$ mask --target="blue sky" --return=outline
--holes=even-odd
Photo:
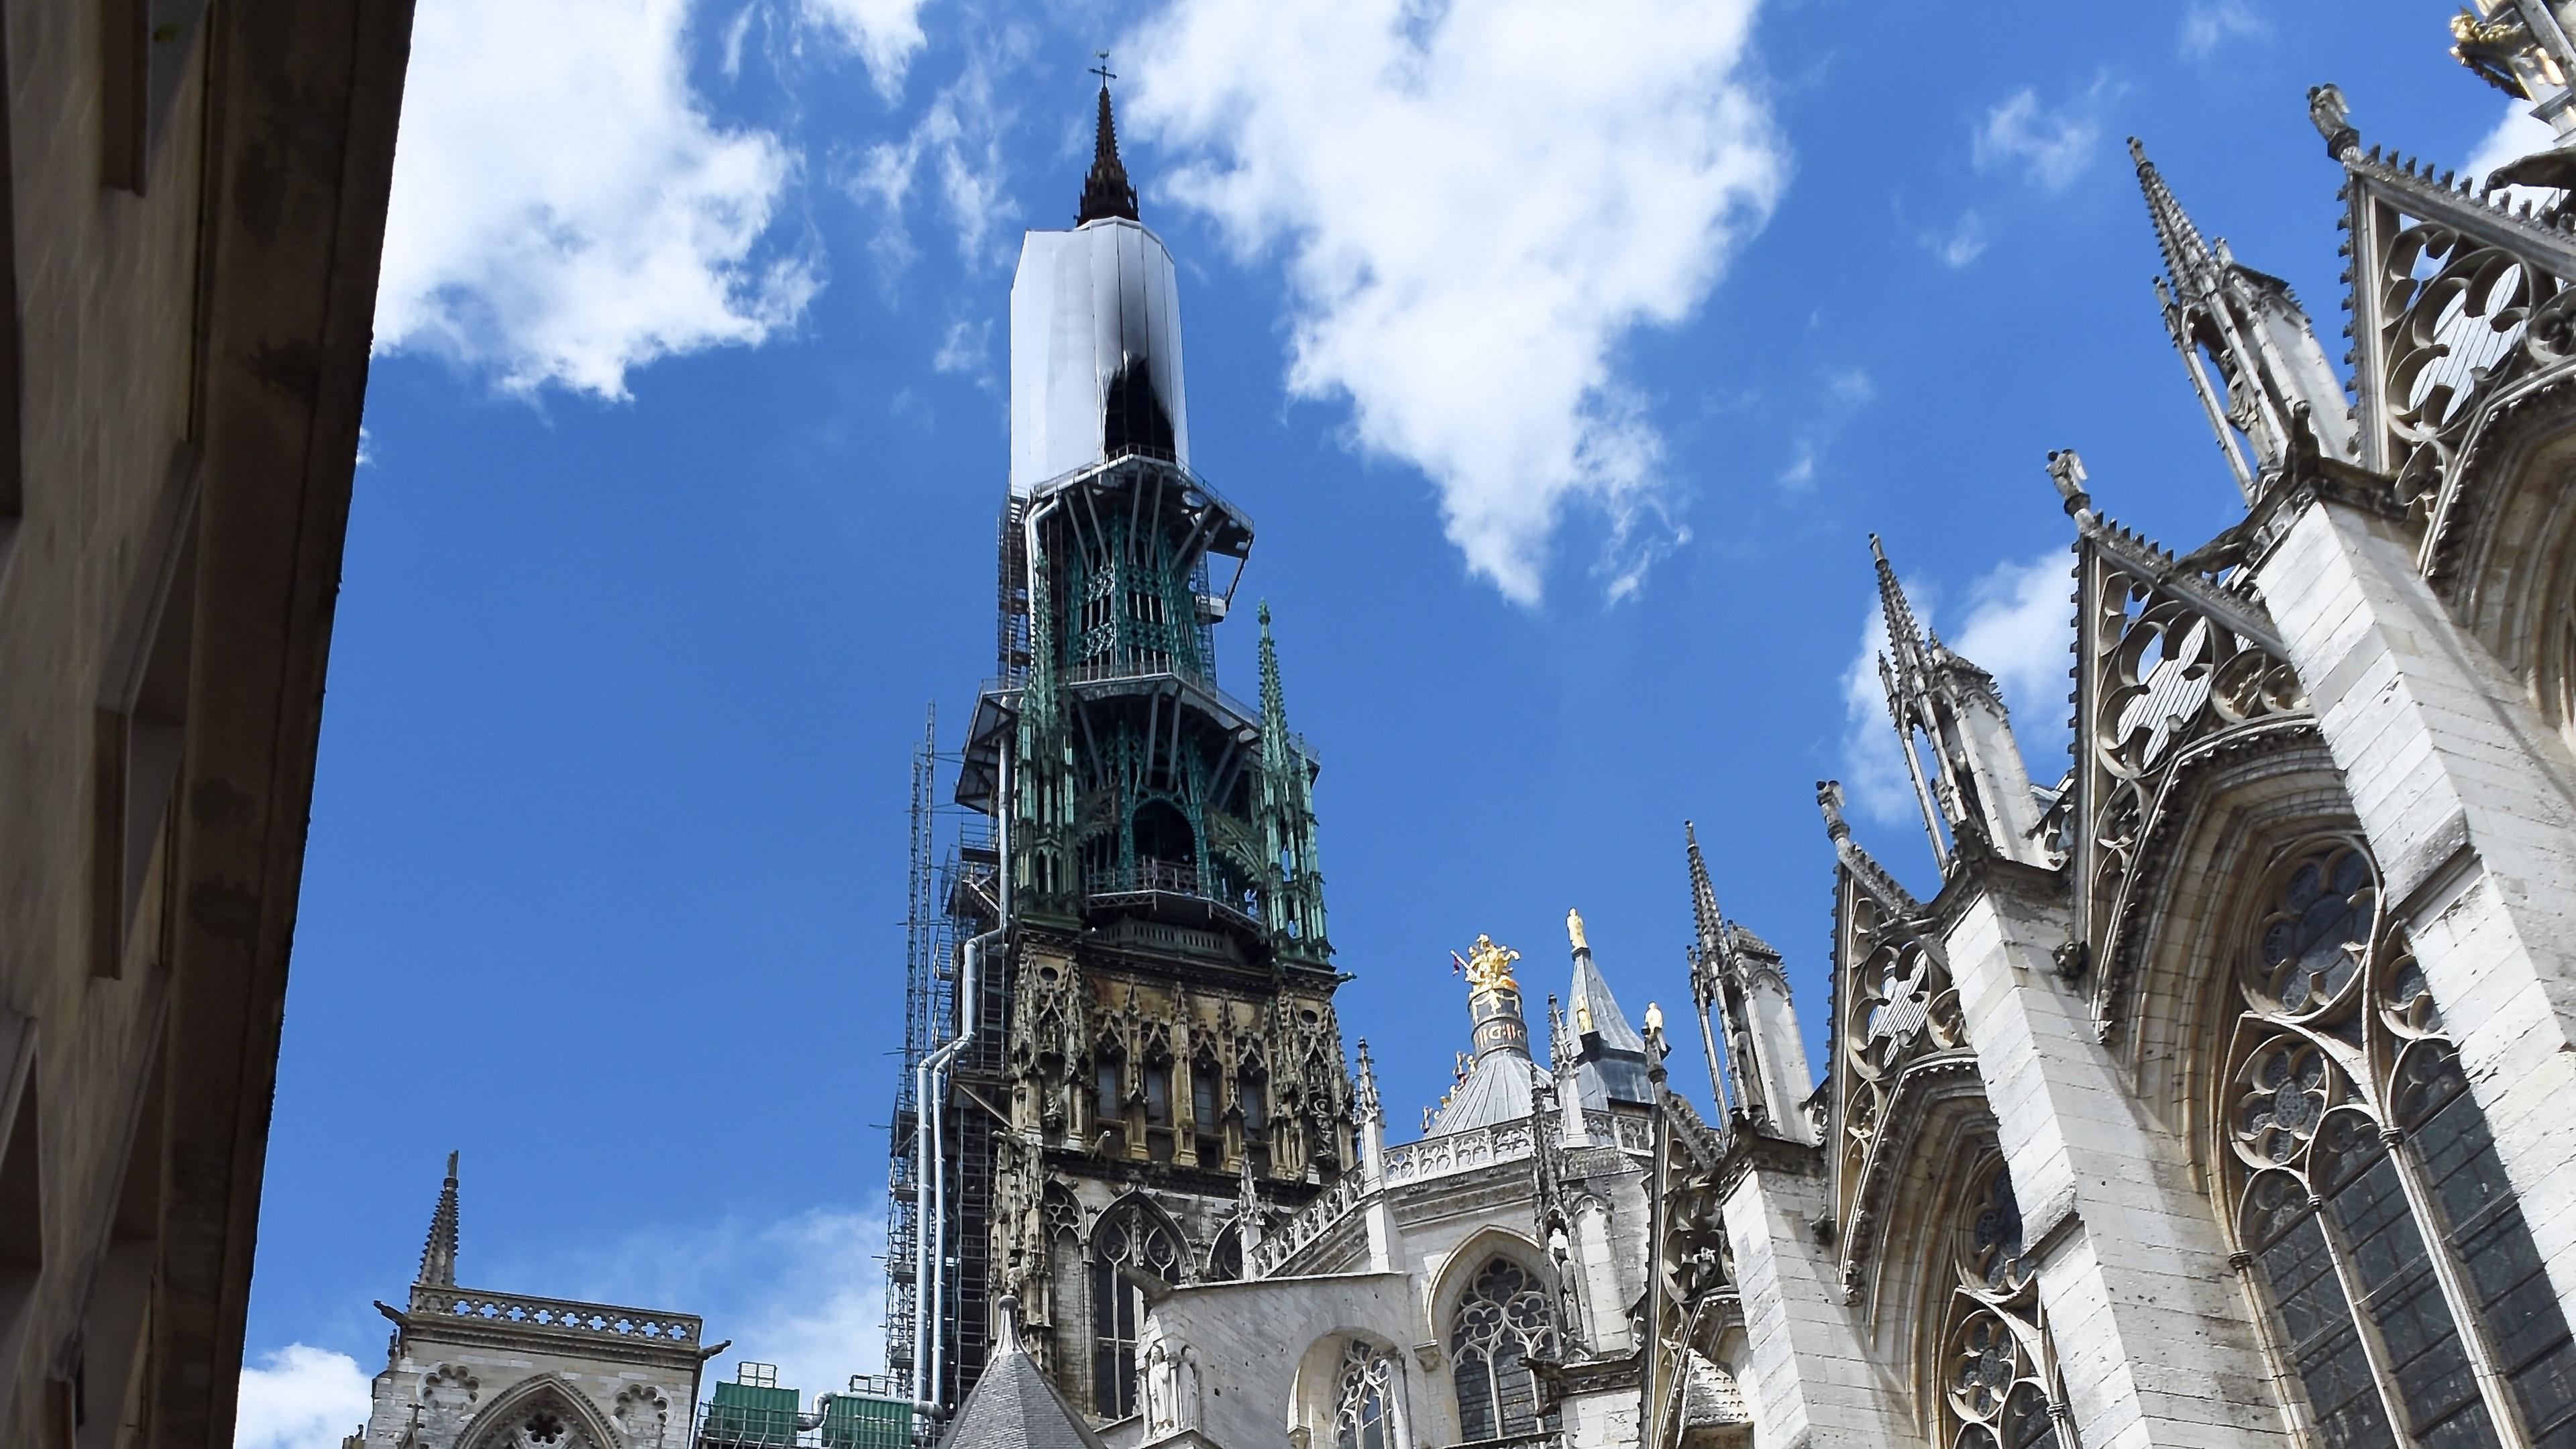
[[[2334,169],[2304,114],[2307,85],[2339,81],[2365,138],[2457,165],[2496,148],[2508,107],[2447,57],[2442,6],[2200,0],[2181,6],[1606,0],[1581,21],[1535,0],[987,4],[960,0],[421,0],[285,1029],[250,1323],[245,1445],[333,1445],[354,1423],[418,1251],[445,1151],[464,1153],[464,1281],[694,1312],[810,1392],[878,1366],[875,1287],[899,994],[908,751],[935,700],[950,744],[992,656],[993,522],[1004,484],[1008,282],[1022,229],[1069,224],[1089,146],[1091,51],[1113,51],[1130,169],[1181,269],[1194,463],[1260,524],[1244,590],[1273,604],[1291,715],[1325,761],[1317,799],[1346,1035],[1372,1039],[1396,1138],[1410,1137],[1468,1039],[1447,951],[1488,931],[1563,989],[1562,912],[1578,906],[1622,1003],[1685,1002],[1682,819],[1695,818],[1726,908],[1783,949],[1819,1038],[1830,882],[1812,782],[1851,780],[1864,839],[1927,889],[1930,861],[1893,785],[1884,717],[1851,687],[1874,609],[1865,534],[1878,530],[1935,626],[2005,681],[2036,779],[2064,769],[2067,529],[2040,459],[2082,448],[2100,508],[2176,544],[2226,523],[2234,495],[2151,305],[2155,253],[2120,140],[2138,133],[2200,225],[2294,285],[2330,341],[2340,326]],[[1219,630],[1222,670],[1247,691],[1253,641],[1246,622]]]

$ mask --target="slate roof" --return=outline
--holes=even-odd
[[[1571,994],[1574,1009],[1571,1024],[1579,1035],[1578,1065],[1575,1072],[1575,1094],[1585,1111],[1605,1111],[1613,1101],[1639,1105],[1652,1101],[1644,1040],[1620,1008],[1593,959],[1589,949],[1576,952]]]
[[[938,1441],[938,1449],[1105,1449],[1101,1439],[1069,1404],[1017,1339],[1015,1302],[1007,1298],[1002,1303],[1001,1337],[977,1382]]]
[[[1534,1107],[1534,1080],[1541,1071],[1528,1057],[1516,1051],[1492,1051],[1475,1064],[1468,1077],[1451,1092],[1447,1103],[1433,1120],[1425,1136],[1437,1136],[1528,1118]]]

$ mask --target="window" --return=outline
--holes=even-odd
[[[106,183],[142,194],[155,148],[172,112],[207,0],[108,0],[103,6],[106,49]]]
[[[1958,1268],[1949,1304],[1940,1384],[1945,1449],[2058,1449],[2061,1443],[2051,1411],[2054,1374],[2047,1338],[2038,1320],[2033,1266],[2025,1256],[2021,1218],[2008,1170],[2000,1158],[1991,1158],[1971,1178],[1979,1190],[1961,1212],[1951,1255]]]
[[[95,975],[120,976],[139,905],[182,767],[193,618],[197,466],[192,453],[184,448],[173,460],[163,501],[128,594],[106,665],[94,718],[94,763],[91,970]]]
[[[80,1371],[73,1380],[77,1449],[104,1449],[136,1438],[149,1405],[141,1381],[163,1207],[163,1167],[167,1030],[154,1032],[151,1063],[132,1113],[127,1152],[107,1241],[82,1314]]]
[[[1123,1060],[1113,1053],[1104,1052],[1097,1060],[1095,1081],[1094,1130],[1102,1140],[1104,1151],[1121,1151],[1125,1140]]]
[[[1152,1161],[1169,1163],[1175,1155],[1174,1131],[1172,1126],[1171,1069],[1169,1062],[1157,1060],[1147,1063],[1143,1071],[1148,1153]]]
[[[1557,1348],[1557,1329],[1547,1293],[1524,1268],[1499,1256],[1482,1267],[1455,1312],[1449,1342],[1463,1441],[1487,1440],[1530,1432],[1542,1425],[1542,1415],[1535,1377],[1525,1361],[1530,1356],[1553,1357]]]
[[[1391,1387],[1396,1372],[1392,1357],[1355,1340],[1346,1345],[1338,1382],[1334,1418],[1334,1449],[1400,1449],[1391,1414]]]
[[[17,1363],[28,1327],[36,1287],[44,1266],[44,1190],[34,1022],[0,1007],[0,1064],[8,1073],[0,1078],[0,1362]],[[0,1400],[0,1413],[8,1412],[5,1400]]]
[[[1091,1294],[1094,1320],[1093,1403],[1095,1413],[1107,1418],[1123,1418],[1136,1410],[1137,1338],[1143,1314],[1143,1292],[1121,1275],[1121,1268],[1132,1268],[1170,1282],[1182,1281],[1182,1253],[1177,1237],[1167,1225],[1131,1205],[1105,1219],[1093,1242]]]
[[[2403,934],[2382,912],[2375,867],[2358,843],[2338,840],[2308,845],[2287,855],[2269,876],[2237,970],[2238,1004],[2225,1130],[2235,1196],[2234,1222],[2264,1314],[2268,1345],[2303,1391],[2305,1416],[2326,1449],[2387,1445],[2403,1434],[2425,1449],[2459,1446],[2576,1446],[2576,1349],[2425,981]]]
[[[1212,1059],[1202,1056],[1193,1061],[1190,1079],[1190,1092],[1195,1152],[1200,1166],[1214,1170],[1222,1165],[1223,1152],[1221,1118],[1218,1102],[1219,1070]]]

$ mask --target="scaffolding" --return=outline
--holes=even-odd
[[[914,1192],[917,1181],[916,1134],[921,1104],[917,1100],[916,1069],[932,1048],[940,1020],[939,934],[944,918],[932,902],[932,863],[935,846],[936,702],[927,708],[923,738],[912,755],[906,924],[904,1041],[890,1139],[885,1368],[889,1376],[908,1383],[913,1372],[919,1305],[916,1257],[919,1230]]]
[[[975,1006],[979,1032],[922,1102],[916,1070],[959,1030],[962,941],[998,918],[998,861],[990,818],[975,810],[940,803],[939,780],[960,761],[938,752],[934,709],[912,760],[906,924],[904,1043],[890,1141],[885,1364],[889,1381],[909,1386],[917,1368],[917,1337],[929,1302],[941,1303],[933,1360],[942,1370],[926,1394],[937,1411],[953,1410],[974,1382],[990,1349],[990,1248],[995,1142],[991,1103],[1006,1089],[1003,1045],[1008,991],[998,964],[981,976]],[[939,1189],[945,1206],[936,1284],[920,1282],[919,1254],[926,1229],[915,1194],[925,1169],[916,1157],[923,1111],[936,1112],[945,1152]]]

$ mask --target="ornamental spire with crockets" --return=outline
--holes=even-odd
[[[2238,263],[2223,240],[2208,242],[2183,210],[2135,137],[2128,144],[2167,272],[2153,284],[2169,334],[2181,356],[2240,491],[2250,505],[2303,454],[2347,463],[2358,451],[2349,398],[2286,282]]]
[[[452,1150],[448,1155],[445,1178],[433,1215],[423,1252],[417,1281],[424,1285],[454,1287],[459,1234],[458,1153]]]
[[[1284,953],[1321,964],[1329,955],[1317,854],[1311,788],[1313,768],[1301,743],[1290,733],[1267,600],[1258,607],[1261,716],[1259,813],[1266,840],[1264,902],[1275,946]]]
[[[1137,197],[1119,154],[1108,82],[1116,76],[1106,68],[1106,52],[1100,53],[1102,64],[1091,72],[1102,79],[1098,95],[1094,157],[1078,207],[1076,226],[1107,218],[1138,219]]]

